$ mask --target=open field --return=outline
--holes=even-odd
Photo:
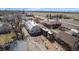
[[[30,12],[35,15],[44,16],[44,18],[47,14],[51,14],[52,16],[57,15],[66,15],[66,16],[79,19],[79,12]]]

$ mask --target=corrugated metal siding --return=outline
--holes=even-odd
[[[59,37],[60,39],[61,40],[68,44],[72,47],[73,47],[74,43],[78,41],[79,41],[79,38],[77,38],[64,32],[60,32],[56,37]]]
[[[30,20],[25,23],[25,24],[28,30],[30,30],[35,26],[39,24],[37,24],[33,21]]]

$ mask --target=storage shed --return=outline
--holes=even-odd
[[[76,49],[78,49],[79,51],[79,46],[78,48],[79,45],[78,43],[77,45],[78,42],[79,44],[79,39],[79,38],[73,36],[69,34],[64,32],[60,32],[60,33],[56,35],[56,40],[59,41],[60,44],[64,45],[63,43],[67,44],[71,49],[71,50],[76,48],[75,47],[75,43],[77,47]],[[66,47],[67,46],[65,46],[65,47]]]

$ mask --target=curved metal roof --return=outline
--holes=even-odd
[[[32,20],[30,20],[25,23],[25,24],[27,27],[27,29],[31,30],[33,27],[39,25],[37,23]]]

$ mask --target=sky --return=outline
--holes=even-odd
[[[32,11],[56,11],[69,12],[79,12],[79,8],[0,8],[0,10],[19,10]]]

